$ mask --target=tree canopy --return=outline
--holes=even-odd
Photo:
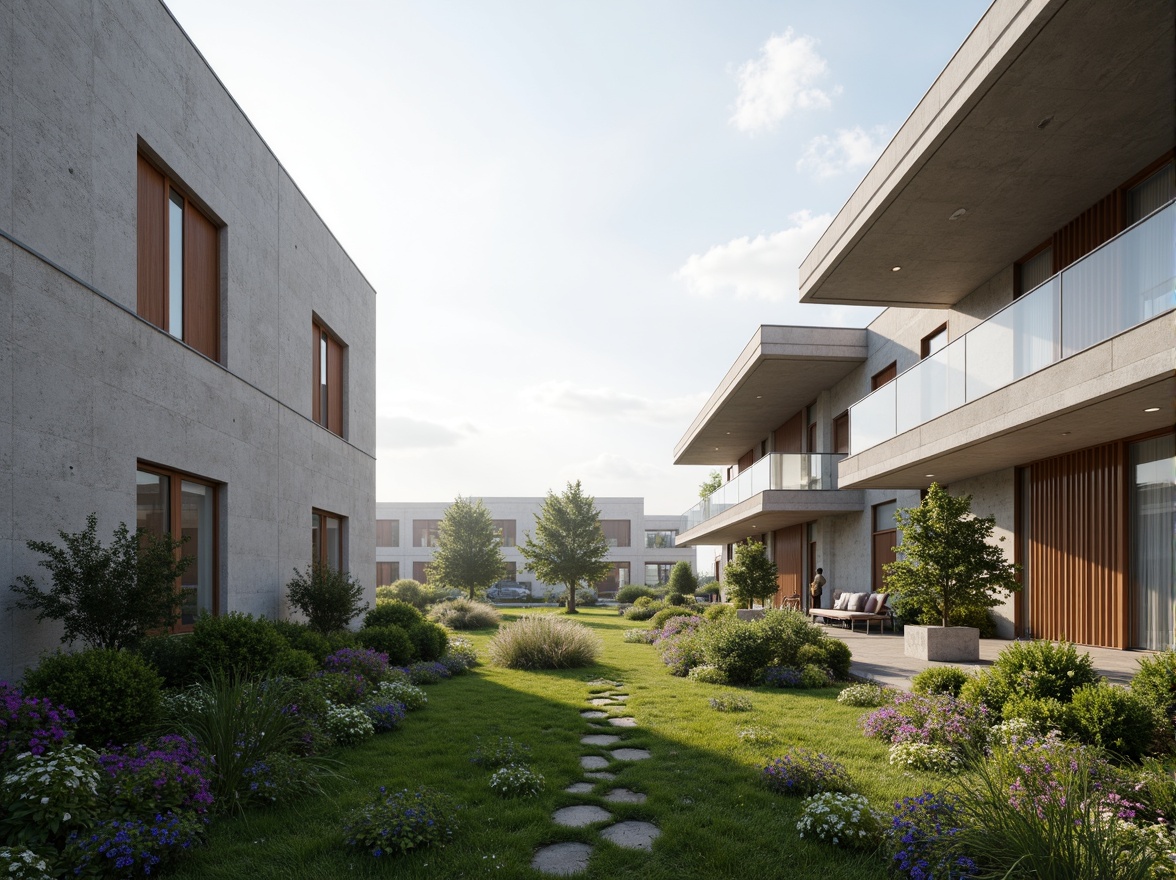
[[[735,547],[735,559],[726,566],[724,579],[729,597],[739,603],[745,602],[749,609],[754,601],[762,601],[774,595],[778,589],[776,564],[767,558],[765,545],[760,542],[749,539]]]
[[[707,498],[722,486],[722,478],[721,473],[717,470],[712,470],[705,481],[699,486],[699,496],[702,500]]]
[[[505,571],[505,561],[501,552],[502,536],[495,527],[490,513],[480,498],[476,501],[458,496],[453,504],[448,507],[438,527],[438,545],[428,569],[429,582],[467,591],[471,600],[477,592],[486,589],[502,578]]]
[[[567,614],[576,613],[575,588],[582,582],[593,583],[601,580],[611,571],[612,563],[607,560],[609,547],[600,524],[599,512],[595,506],[594,498],[583,493],[579,480],[574,483],[569,482],[565,491],[558,496],[549,490],[541,512],[536,517],[534,536],[528,532],[520,549],[529,569],[543,582],[564,585],[568,591]]]
[[[689,596],[694,594],[698,587],[698,581],[690,563],[685,560],[679,560],[671,570],[668,583],[668,593]]]
[[[901,615],[906,608],[931,608],[946,627],[955,610],[971,608],[991,608],[1001,603],[1002,594],[1020,590],[1016,566],[1007,560],[1001,548],[990,541],[995,527],[995,516],[977,517],[971,514],[971,495],[953,497],[934,482],[919,507],[899,509],[895,517],[902,544],[894,549],[901,555],[897,560],[884,566],[887,588],[897,595],[895,608]]]

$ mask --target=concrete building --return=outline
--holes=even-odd
[[[695,551],[674,544],[684,525],[683,516],[645,515],[643,498],[599,498],[594,500],[610,547],[609,558],[613,564],[613,572],[595,587],[602,596],[614,595],[619,587],[632,583],[657,585],[666,583],[671,569],[680,559],[694,564]],[[376,579],[379,584],[389,584],[400,578],[410,578],[427,583],[426,567],[432,558],[438,535],[438,526],[451,502],[390,503],[377,502]],[[540,497],[481,498],[503,535],[503,553],[507,567],[506,578],[530,585],[533,595],[539,596],[562,590],[564,586],[547,584],[539,580],[528,570],[518,546],[524,543],[542,509],[545,499]]]
[[[724,544],[754,537],[766,541],[780,569],[780,598],[803,590],[818,565],[828,578],[824,605],[839,591],[883,589],[882,565],[893,558],[895,508],[914,506],[931,481],[972,497],[975,513],[994,516],[1007,555],[1022,566],[1023,591],[997,611],[999,631],[1118,648],[1165,648],[1173,645],[1176,464],[1174,459],[1176,218],[1173,148],[1176,137],[1176,7],[1168,0],[1109,3],[1098,0],[996,1],[962,45],[800,267],[801,301],[887,307],[865,330],[761,326],[674,450],[676,463],[727,466],[727,484],[692,512],[680,545]]]
[[[374,592],[375,293],[160,0],[98,0],[83,5],[19,1],[0,6],[0,678],[12,677],[59,641],[61,628],[10,608],[9,583],[26,573],[47,581],[28,540],[56,540],[58,531],[79,532],[93,511],[104,544],[120,522],[184,536],[195,562],[183,579],[183,629],[201,611],[283,615],[285,582],[314,555],[348,569]]]

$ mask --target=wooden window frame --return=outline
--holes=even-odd
[[[346,390],[345,375],[346,345],[317,316],[312,318],[313,363],[312,386],[312,420],[340,437],[345,437]]]
[[[882,369],[876,372],[871,378],[871,391],[874,391],[894,380],[897,376],[897,361],[892,361]]]
[[[834,454],[849,454],[850,432],[850,423],[848,409],[834,418],[832,426],[833,440]],[[840,442],[844,438],[844,443]]]
[[[923,337],[920,343],[920,359],[925,359],[934,353],[931,349],[931,344],[941,333],[944,337],[944,343],[936,351],[941,350],[949,344],[948,337],[948,324],[945,322]]]
[[[377,519],[376,524],[376,544],[377,548],[394,549],[400,547],[400,521],[397,519]],[[391,524],[381,529],[383,523]],[[380,543],[385,540],[390,541],[389,543]],[[387,533],[382,536],[382,532]]]
[[[312,542],[312,561],[324,565],[329,565],[329,560],[326,524],[327,519],[338,521],[338,533],[336,550],[340,571],[347,571],[347,566],[344,551],[345,542],[344,533],[346,526],[347,518],[336,513],[317,508],[312,508],[312,516],[316,522],[318,533],[317,542]]]

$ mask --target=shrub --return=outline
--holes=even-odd
[[[330,703],[348,706],[359,706],[368,698],[370,687],[368,682],[362,675],[353,672],[347,673],[321,671],[309,682],[320,697]]]
[[[73,711],[50,700],[26,695],[20,689],[0,681],[0,778],[19,754],[27,752],[37,756],[67,744],[72,738],[76,716]]]
[[[705,618],[710,621],[726,618],[736,618],[737,614],[736,609],[732,605],[725,603],[715,603],[706,608],[703,613]]]
[[[452,673],[445,665],[437,661],[413,663],[407,670],[410,682],[415,685],[434,684],[451,677]]]
[[[410,663],[416,656],[416,647],[405,630],[399,626],[379,626],[362,629],[358,635],[358,643],[364,648],[386,654],[391,665],[400,666]]]
[[[408,635],[416,650],[417,660],[424,662],[435,661],[444,656],[448,643],[448,634],[444,627],[430,621],[423,620],[408,629]]]
[[[762,635],[769,655],[768,665],[799,667],[812,662],[823,663],[826,658],[841,664],[841,656],[848,657],[848,653],[836,653],[837,649],[831,647],[802,656],[801,650],[807,646],[818,647],[837,640],[828,639],[819,627],[813,625],[800,612],[790,609],[768,610],[761,618],[751,623]],[[848,673],[848,661],[845,661],[845,672]]]
[[[427,704],[427,694],[419,687],[403,682],[396,682],[386,681],[379,684],[371,697],[372,701],[388,702],[393,701],[401,703],[407,711],[416,711],[424,708]]]
[[[843,704],[858,707],[876,707],[881,705],[889,699],[887,690],[882,686],[874,683],[866,682],[851,685],[845,688],[839,693],[837,701]]]
[[[711,708],[717,711],[724,712],[736,712],[749,711],[753,708],[751,702],[747,697],[740,695],[722,696],[710,698],[708,702]]]
[[[889,751],[889,763],[894,766],[930,772],[955,772],[962,766],[962,759],[950,748],[929,743],[914,741],[905,741],[892,744]]]
[[[637,598],[633,603],[635,607],[645,608],[658,603],[660,599],[659,595],[655,591],[649,590],[647,595]]]
[[[476,651],[471,642],[464,638],[450,638],[447,647],[445,655],[441,658],[441,662],[455,674],[459,674],[472,668],[478,664],[478,659]]]
[[[197,674],[206,677],[213,675],[260,678],[271,672],[278,654],[290,646],[267,619],[239,612],[230,612],[219,616],[203,614],[196,621],[191,636],[193,652],[192,658]]]
[[[315,560],[304,572],[295,571],[294,577],[287,583],[287,595],[291,606],[305,614],[311,628],[321,633],[325,633],[346,628],[350,622],[368,607],[363,600],[364,587],[347,573]]]
[[[851,651],[846,643],[834,638],[825,637],[816,643],[801,645],[796,651],[795,662],[802,667],[814,665],[826,670],[834,678],[842,680],[848,678],[852,657]]]
[[[345,648],[333,653],[326,658],[323,664],[324,671],[330,673],[340,673],[346,675],[358,675],[371,685],[379,683],[387,673],[389,666],[388,656],[369,649],[357,649]]]
[[[650,620],[651,627],[658,629],[662,628],[671,619],[677,617],[701,617],[698,612],[693,609],[685,607],[666,607],[657,612]]]
[[[800,748],[791,750],[782,757],[773,759],[761,770],[761,777],[769,789],[780,794],[803,796],[809,796],[823,791],[850,792],[855,790],[845,767],[827,756],[807,749]]]
[[[780,688],[800,688],[804,687],[802,671],[792,667],[770,666],[765,669],[762,675],[762,683],[766,686]]]
[[[543,669],[584,667],[594,664],[603,647],[600,637],[584,625],[548,614],[524,616],[515,622],[502,626],[489,643],[489,655],[496,665],[516,669]]]
[[[692,596],[698,588],[698,582],[690,563],[685,560],[680,560],[674,566],[671,571],[668,583],[668,594],[673,595]]]
[[[1069,719],[1068,706],[1053,698],[1032,697],[1023,695],[1013,695],[1005,701],[1001,716],[1005,721],[1025,723],[1031,730],[1047,732],[1051,730],[1064,731],[1069,728]]]
[[[406,578],[397,580],[392,585],[377,586],[377,604],[387,600],[397,600],[414,606],[423,611],[432,601],[432,591],[428,590],[418,581]]]
[[[487,628],[498,625],[501,621],[501,614],[493,605],[464,598],[460,598],[436,604],[429,612],[429,619],[439,624],[455,630],[470,630]]]
[[[396,599],[377,603],[376,607],[366,613],[362,624],[363,628],[398,626],[406,630],[426,619],[421,611],[411,604]]]
[[[835,792],[821,792],[806,799],[803,803],[801,817],[796,826],[800,837],[813,839],[839,846],[865,849],[874,846],[881,835],[882,825],[881,816],[872,809],[863,795]]]
[[[679,676],[686,676],[692,668],[703,664],[703,658],[700,634],[703,618],[695,616],[677,616],[668,620],[663,628],[652,630],[654,642],[663,662],[672,674]]]
[[[530,754],[530,747],[514,740],[508,736],[501,736],[494,742],[484,743],[480,737],[475,737],[475,748],[469,760],[473,764],[488,769],[494,769],[514,764],[525,764]]]
[[[892,744],[911,741],[927,743],[950,748],[962,757],[971,749],[984,743],[987,730],[987,712],[962,700],[945,695],[923,695],[907,693],[897,693],[890,704],[868,714],[862,721],[863,732],[869,737],[877,737]]]
[[[657,598],[657,592],[650,588],[642,585],[634,584],[629,584],[620,588],[615,597],[617,602],[623,604],[630,604],[641,598],[647,598],[652,601]]]
[[[1176,650],[1167,650],[1153,655],[1141,657],[1138,661],[1138,670],[1131,682],[1131,690],[1156,709],[1159,714],[1170,722],[1176,714]]]
[[[660,611],[667,607],[664,602],[656,601],[651,599],[646,604],[642,604],[645,600],[639,598],[635,604],[624,612],[625,619],[637,621],[647,621]]]
[[[959,832],[958,797],[944,792],[926,792],[916,798],[904,797],[901,803],[895,803],[895,811],[886,835],[892,855],[891,868],[909,880],[931,880],[936,877],[951,880],[972,876],[977,867],[971,858],[958,854],[953,845],[953,837]]]
[[[63,862],[73,866],[73,875],[85,877],[127,876],[150,875],[175,860],[198,842],[203,831],[203,824],[192,815],[158,814],[150,819],[114,819],[103,821],[85,833],[72,835],[63,854]]]
[[[833,680],[830,674],[825,668],[810,663],[805,665],[801,671],[802,686],[809,689],[814,689],[828,687],[833,684]]]
[[[1069,714],[1071,732],[1082,741],[1098,747],[1118,757],[1137,762],[1147,750],[1152,740],[1154,718],[1150,707],[1145,700],[1129,690],[1103,682],[1083,686],[1073,693]]]
[[[543,776],[525,765],[517,764],[509,764],[495,771],[490,780],[490,788],[501,797],[506,798],[534,797],[541,793],[545,786],[545,780]]]
[[[912,677],[912,691],[921,694],[948,694],[954,697],[958,697],[961,689],[970,677],[966,671],[958,667],[951,666],[928,668]]]
[[[319,667],[319,663],[309,652],[287,648],[279,652],[275,657],[270,667],[269,673],[276,676],[302,680],[309,679]]]
[[[651,629],[639,629],[626,629],[623,634],[623,641],[627,643],[652,644],[659,634],[659,630]]]
[[[303,651],[312,656],[317,663],[321,663],[330,652],[345,645],[333,645],[328,638],[312,629],[305,623],[293,621],[273,620],[268,624],[283,637],[292,649]]]
[[[207,758],[200,751],[194,740],[176,735],[167,735],[153,742],[141,742],[125,749],[117,749],[100,756],[99,761],[107,780],[107,799],[117,815],[148,819],[158,814],[188,812],[198,816],[207,813],[214,802],[209,779],[210,768]]]
[[[688,673],[688,676],[691,680],[709,684],[727,684],[726,676],[716,667],[703,665],[691,668]]]
[[[668,593],[665,599],[666,604],[670,606],[679,607],[687,605],[688,599],[684,595],[677,593]]]
[[[747,684],[754,683],[771,660],[771,650],[762,628],[734,619],[717,621],[701,631],[700,639],[704,663],[720,668],[732,684]]]
[[[120,523],[109,546],[104,547],[96,536],[97,514],[89,514],[85,530],[75,534],[57,532],[65,547],[42,541],[27,541],[28,548],[47,557],[37,564],[50,572],[52,587],[47,591],[40,589],[31,576],[20,576],[10,590],[19,597],[13,607],[37,611],[37,620],[57,620],[63,623],[62,643],[81,639],[92,646],[113,649],[134,647],[151,630],[167,628],[179,618],[175,587],[176,579],[191,565],[192,557],[181,557],[175,552],[184,542],[172,540],[170,535],[157,536],[142,528],[131,534],[125,523]]]
[[[98,789],[100,778],[98,755],[86,746],[68,745],[40,756],[25,752],[18,756],[0,784],[0,838],[11,844],[38,846],[44,844],[59,846],[73,827],[84,827],[97,817],[100,806]]]
[[[598,601],[598,595],[593,587],[582,586],[576,589],[576,606],[595,606]],[[555,600],[559,606],[566,606],[568,602],[568,593],[566,588],[555,594]]]
[[[136,650],[156,671],[161,677],[166,688],[181,688],[194,681],[196,669],[194,643],[189,634],[182,635],[159,635],[146,638],[137,645]]]
[[[346,705],[328,704],[325,720],[325,730],[338,745],[348,746],[355,745],[374,736],[376,729],[372,720],[364,709]]]
[[[1072,643],[1040,641],[1014,642],[999,653],[990,671],[1004,686],[1010,694],[1022,694],[1026,696],[1052,698],[1064,703],[1069,702],[1074,691],[1083,686],[1097,681],[1099,677],[1088,654],[1078,651]]]
[[[75,709],[76,717],[76,736],[83,743],[100,746],[108,742],[123,743],[134,740],[159,720],[162,680],[139,654],[112,649],[91,649],[72,654],[58,653],[44,657],[36,668],[25,673],[25,691]]]
[[[435,791],[422,787],[411,793],[407,789],[389,794],[382,786],[379,795],[375,800],[353,812],[344,823],[344,831],[348,845],[367,852],[378,858],[386,854],[392,855],[406,852],[412,849],[449,843],[457,828],[456,807],[447,797]]]
[[[55,875],[51,871],[49,862],[35,851],[26,848],[16,847],[0,846],[0,875],[8,880],[47,880]]]

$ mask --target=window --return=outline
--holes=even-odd
[[[505,562],[504,580],[517,581],[517,562]]]
[[[877,373],[872,376],[871,383],[871,390],[876,390],[896,378],[897,373],[896,362],[892,362]]]
[[[399,548],[399,520],[382,520],[378,519],[376,525],[376,546],[380,548]]]
[[[834,453],[849,453],[849,412],[845,412],[835,418],[833,422]]]
[[[594,585],[599,595],[614,595],[621,588],[630,584],[630,562],[615,562],[612,571],[601,581]]]
[[[136,525],[156,535],[171,534],[174,539],[187,538],[179,553],[194,559],[178,581],[181,617],[174,631],[189,631],[202,611],[215,614],[219,611],[216,564],[217,550],[217,527],[215,506],[216,490],[213,484],[185,474],[151,465],[141,464],[136,473]]]
[[[946,346],[948,339],[947,324],[945,323],[929,334],[922,339],[920,357],[924,359],[937,352]]]
[[[645,563],[645,584],[648,586],[660,586],[668,583],[670,575],[675,563]]]
[[[413,547],[437,547],[439,543],[439,520],[413,520]]]
[[[678,533],[676,530],[647,530],[646,533],[645,547],[652,549],[661,549],[674,547],[676,537]]]
[[[876,592],[885,591],[885,575],[883,566],[896,560],[894,548],[897,543],[896,523],[894,517],[897,507],[896,501],[892,500],[874,506],[872,510],[872,523],[873,527],[872,542],[872,590]]]
[[[312,513],[312,559],[337,571],[343,568],[342,538],[343,534],[343,518],[337,515],[314,509]]]
[[[609,547],[627,547],[631,546],[630,520],[601,520],[601,526],[604,536]]]
[[[1126,198],[1127,224],[1134,224],[1176,197],[1176,163],[1169,159],[1163,166],[1137,185],[1128,189]]]
[[[344,345],[318,321],[312,320],[314,352],[314,376],[312,410],[313,420],[339,436],[344,436],[343,420],[344,404],[343,393]]]
[[[493,527],[500,533],[503,547],[512,547],[516,546],[516,520],[493,520]]]
[[[428,581],[428,575],[427,571],[428,561],[413,561],[413,580],[425,585]]]
[[[392,584],[399,580],[399,562],[376,562],[376,572],[377,586],[387,586]]]
[[[189,199],[180,185],[158,170],[140,154],[138,159],[137,226],[137,314],[213,360],[220,360],[220,297],[219,230],[212,220]]]
[[[1049,279],[1054,274],[1053,267],[1053,247],[1047,243],[1028,256],[1024,258],[1015,265],[1014,296],[1018,297],[1034,289]]]

